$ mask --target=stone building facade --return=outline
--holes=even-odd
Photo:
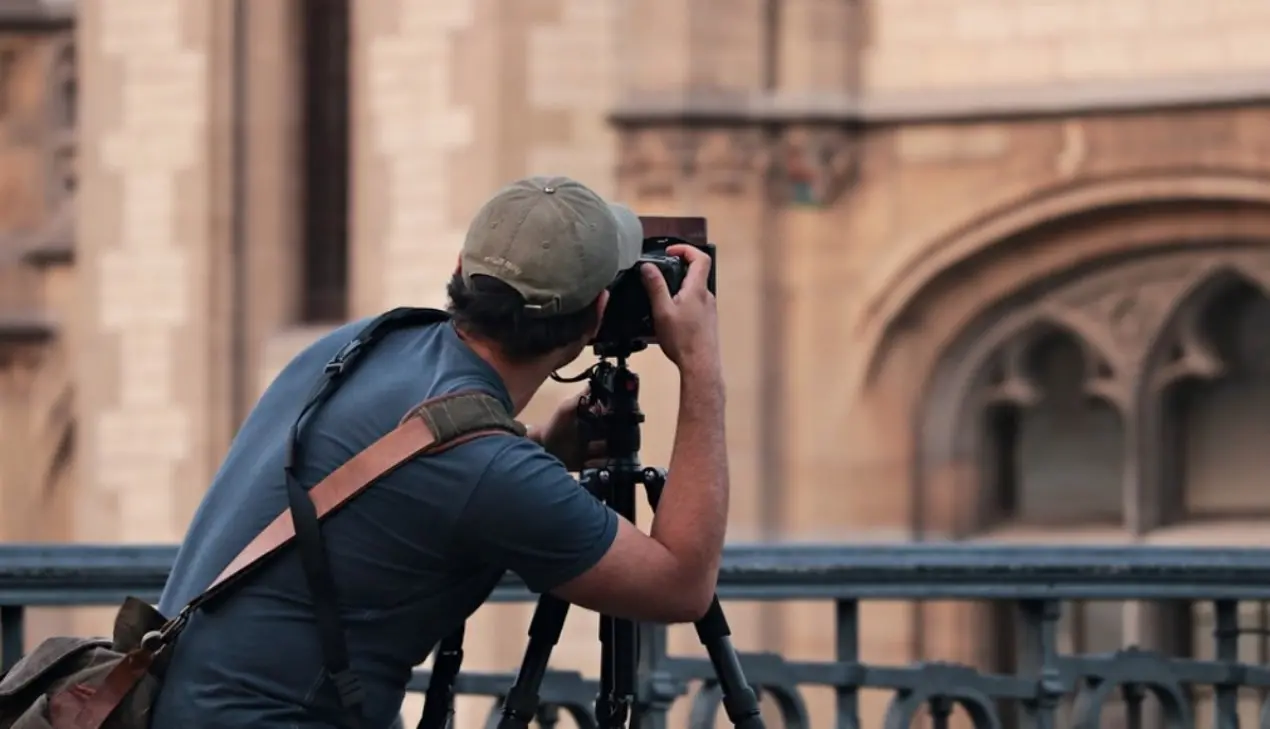
[[[1263,0],[449,0],[79,0],[5,0],[0,14],[0,508],[0,539],[176,542],[243,414],[288,357],[334,323],[400,304],[438,305],[469,215],[502,182],[534,171],[568,173],[648,214],[705,215],[717,246],[734,484],[732,537],[738,541],[973,539],[1109,543],[1262,544],[1270,542],[1270,494],[1259,481],[1270,468],[1270,298],[1270,5]],[[869,660],[953,659],[988,664],[1013,660],[1003,616],[979,606],[869,604],[864,651]],[[1066,620],[1071,647],[1098,650],[1130,642],[1189,650],[1207,619],[1184,606],[1076,605]],[[829,657],[830,605],[732,606],[739,645],[806,657]],[[471,667],[512,667],[522,646],[527,608],[487,608],[471,630]],[[673,373],[653,354],[638,358],[650,423],[671,423],[677,402]],[[559,666],[594,667],[593,623],[576,617],[556,657]],[[667,460],[671,428],[648,428],[644,460]],[[98,624],[99,614],[34,621],[33,630]],[[541,415],[564,391],[550,387],[526,416]],[[864,702],[871,723],[885,706],[880,695]],[[693,651],[690,630],[675,645]]]

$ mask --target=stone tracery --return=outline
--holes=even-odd
[[[1261,485],[1270,462],[1270,422],[1263,416],[1270,402],[1270,250],[1253,242],[1164,247],[1039,285],[967,325],[944,352],[918,417],[920,488],[942,488],[941,471],[969,472],[971,488],[958,508],[953,537],[965,537],[1011,525],[1048,529],[1061,538],[1095,527],[1111,539],[1132,537],[1195,519],[1239,519],[1270,510],[1270,501]],[[1108,650],[1130,640],[1145,645],[1189,645],[1199,628],[1186,605],[1164,606],[1142,619],[1133,636],[1126,635],[1120,603],[1076,604],[1061,629],[1086,650]],[[1009,641],[986,616],[984,637],[1008,648]],[[918,517],[937,524],[935,513]]]
[[[925,408],[921,446],[928,469],[947,462],[982,464],[980,497],[962,508],[969,510],[963,522],[970,531],[985,528],[1002,515],[991,503],[1001,496],[992,490],[1023,488],[1022,482],[987,472],[1003,466],[988,456],[1001,448],[990,441],[1002,434],[984,431],[985,414],[1005,409],[1019,413],[1012,438],[1025,438],[1027,429],[1085,439],[1093,428],[1100,434],[1080,447],[1090,451],[1119,438],[1121,454],[1105,453],[1108,485],[1124,503],[1123,521],[1131,530],[1150,529],[1167,510],[1137,506],[1164,500],[1161,468],[1153,467],[1173,445],[1159,441],[1144,418],[1164,418],[1161,403],[1178,383],[1216,382],[1230,374],[1232,358],[1216,341],[1212,309],[1217,298],[1238,284],[1263,293],[1270,290],[1270,251],[1254,246],[1165,250],[1105,266],[1056,286],[1042,286],[1010,308],[949,347]],[[1038,484],[1054,482],[1052,473],[1063,465],[1049,460],[1037,461],[1030,477]],[[1090,414],[1107,407],[1117,421],[1114,429],[1105,415]],[[1058,353],[1068,360],[1057,364],[1044,358]],[[1063,421],[1072,428],[1055,432]],[[1054,390],[1059,376],[1064,389]],[[1067,415],[1053,409],[1061,404]]]
[[[1199,315],[1210,296],[1198,294],[1216,288],[1232,277],[1253,281],[1270,291],[1270,252],[1253,250],[1231,251],[1216,258],[1211,251],[1195,250],[1154,256],[1107,268],[1026,303],[978,338],[996,343],[976,367],[1002,367],[1001,361],[1019,362],[1020,353],[1041,324],[1050,323],[1074,334],[1087,354],[1090,377],[1086,390],[1128,408],[1140,381],[1149,382],[1157,388],[1184,377],[1212,378],[1221,374],[1222,366],[1203,331]],[[993,336],[995,329],[1020,330],[1006,337]],[[1016,364],[1011,372],[1018,378],[1022,372]]]

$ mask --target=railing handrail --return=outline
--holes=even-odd
[[[718,590],[722,599],[764,600],[819,599],[1123,599],[1270,600],[1270,548],[1205,548],[1134,545],[1122,546],[1071,546],[927,542],[892,544],[735,544],[726,549]],[[175,558],[177,547],[166,545],[0,544],[0,605],[108,605],[132,595],[145,599],[157,598]],[[513,603],[534,598],[516,576],[508,575],[495,591],[492,601]]]

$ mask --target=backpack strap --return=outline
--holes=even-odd
[[[416,457],[434,454],[475,438],[502,433],[524,436],[525,428],[515,421],[497,399],[480,392],[457,392],[417,404],[395,428],[335,470],[307,492],[294,476],[301,454],[299,439],[308,416],[323,405],[359,363],[363,354],[394,330],[445,322],[449,315],[443,311],[402,307],[377,317],[331,359],[288,436],[288,456],[285,468],[289,506],[256,536],[230,563],[201,595],[197,596],[159,630],[146,635],[140,647],[109,671],[96,691],[83,702],[72,726],[83,729],[100,727],[148,671],[156,655],[179,635],[195,611],[211,600],[230,591],[274,555],[293,542],[297,544],[312,597],[327,668],[353,725],[361,724],[361,684],[349,669],[346,640],[338,615],[338,603],[319,523],[385,476]]]

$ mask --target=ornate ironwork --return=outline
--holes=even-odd
[[[924,708],[941,727],[955,706],[963,709],[977,729],[996,729],[1019,718],[1022,724],[1047,729],[1055,726],[1061,701],[1074,698],[1071,719],[1075,727],[1097,727],[1110,697],[1121,695],[1131,728],[1141,723],[1143,699],[1149,694],[1158,698],[1162,721],[1172,728],[1196,726],[1194,687],[1212,687],[1215,727],[1238,727],[1236,692],[1242,689],[1270,690],[1270,668],[1239,661],[1237,602],[1270,600],[1270,550],[1145,547],[1059,547],[920,543],[878,546],[739,546],[728,549],[718,589],[722,599],[833,601],[836,607],[836,624],[824,626],[837,648],[833,661],[794,661],[772,653],[743,653],[745,673],[778,707],[787,729],[806,729],[811,721],[801,690],[818,685],[836,691],[838,729],[860,728],[858,696],[862,689],[885,689],[894,693],[884,720],[885,729],[907,728]],[[173,547],[0,546],[0,654],[7,665],[20,656],[23,611],[26,606],[115,604],[125,595],[157,597],[175,555]],[[995,601],[1013,603],[1017,617],[1018,666],[1013,674],[992,673],[969,666],[935,661],[895,667],[863,663],[860,654],[860,603],[875,599]],[[1056,635],[1063,601],[1088,599],[1211,602],[1215,609],[1214,660],[1202,660],[1129,647],[1103,655],[1060,654]],[[650,630],[642,647],[640,698],[647,728],[665,729],[669,707],[697,685],[689,721],[694,729],[713,727],[720,701],[707,660],[669,655],[664,630]],[[551,727],[562,711],[588,729],[597,682],[573,671],[553,671],[544,682],[541,726]],[[498,703],[515,676],[511,673],[464,673],[457,686],[460,693],[496,698],[491,720],[497,721]],[[516,579],[509,577],[494,591],[493,602],[521,602],[534,598]],[[414,692],[426,689],[429,673],[420,669],[409,686]],[[1270,703],[1263,703],[1261,726],[1270,726]]]

